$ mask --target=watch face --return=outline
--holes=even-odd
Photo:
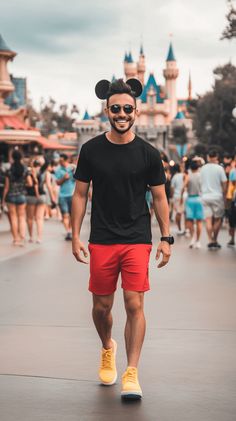
[[[172,236],[169,237],[170,241],[169,243],[170,245],[174,244],[174,237]]]

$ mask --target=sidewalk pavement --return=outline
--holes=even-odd
[[[44,241],[41,245],[28,245],[22,250],[7,245],[10,240],[9,232],[0,228],[1,243],[0,250],[4,252],[0,265],[1,278],[0,285],[0,421],[11,421],[123,421],[134,419],[138,421],[235,421],[236,405],[235,392],[236,388],[235,357],[236,336],[235,273],[236,251],[226,247],[227,233],[224,229],[220,235],[222,250],[211,252],[207,250],[205,235],[202,250],[191,250],[187,247],[188,239],[177,237],[169,266],[160,270],[156,270],[155,247],[151,255],[150,268],[151,291],[146,294],[145,305],[147,332],[140,363],[140,381],[144,395],[143,402],[125,403],[120,401],[120,379],[126,365],[123,335],[125,316],[120,285],[116,295],[113,313],[114,319],[114,337],[118,343],[117,363],[119,376],[117,384],[111,387],[103,387],[98,384],[97,378],[100,344],[92,323],[91,312],[91,297],[87,290],[88,266],[77,263],[71,253],[71,244],[63,240],[63,230],[59,221],[46,221]],[[81,237],[87,243],[90,222],[86,216]],[[155,224],[153,224],[154,244],[158,241],[159,235]]]

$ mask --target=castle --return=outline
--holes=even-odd
[[[188,97],[183,99],[177,99],[176,86],[179,75],[179,71],[173,48],[172,42],[170,42],[166,60],[166,65],[163,71],[165,81],[165,85],[159,85],[156,81],[154,74],[150,73],[146,78],[146,61],[143,47],[141,44],[138,62],[134,61],[131,52],[125,54],[123,63],[124,67],[124,79],[136,78],[139,79],[143,86],[143,90],[142,94],[137,100],[137,108],[139,112],[135,124],[135,131],[147,141],[160,149],[167,150],[172,138],[173,128],[178,125],[183,126],[187,129],[189,141],[193,137],[192,128],[192,121],[188,114],[187,107],[188,101],[192,100],[192,87],[191,78],[189,75],[188,88]],[[108,129],[107,120],[104,113],[105,102],[103,103],[102,110],[94,120],[89,116],[87,110],[83,120],[79,122],[78,126],[82,142],[90,136],[89,126],[94,133],[94,129],[98,127],[100,121],[100,129]]]

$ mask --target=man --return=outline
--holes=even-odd
[[[62,216],[62,220],[66,233],[65,240],[69,242],[72,238],[71,229],[71,219],[70,215],[71,213],[72,197],[74,190],[75,182],[73,176],[74,172],[69,162],[67,154],[60,154],[60,167],[55,171],[56,183],[60,186],[59,199],[59,205]]]
[[[218,249],[222,247],[217,240],[220,228],[222,223],[222,219],[224,215],[225,208],[224,199],[226,191],[227,185],[227,178],[224,171],[223,167],[219,165],[219,156],[217,150],[210,150],[208,156],[208,163],[202,167],[200,173],[201,179],[201,183],[202,197],[204,209],[204,213],[206,221],[206,228],[208,236],[208,249]]]
[[[90,140],[82,147],[75,176],[77,181],[72,204],[72,228],[73,238],[72,243],[73,253],[78,262],[87,263],[88,253],[85,246],[81,241],[79,235],[86,208],[89,186],[91,179],[93,185],[90,245],[90,274],[89,289],[93,295],[93,320],[102,343],[101,360],[99,375],[102,384],[111,385],[116,382],[117,376],[115,361],[117,345],[111,334],[112,328],[112,317],[111,313],[118,276],[121,272],[123,293],[127,319],[125,330],[125,338],[128,366],[122,377],[122,397],[130,399],[138,399],[143,396],[138,380],[137,368],[145,333],[145,319],[143,310],[144,292],[149,290],[148,266],[151,249],[151,236],[150,215],[145,197],[148,184],[153,194],[153,205],[163,238],[157,247],[156,260],[162,255],[162,260],[157,267],[162,267],[168,262],[170,255],[170,246],[174,238],[169,236],[169,211],[165,191],[165,176],[159,152],[132,132],[132,128],[137,114],[136,97],[141,94],[142,86],[138,80],[132,79],[125,83],[120,79],[111,83],[101,80],[96,86],[97,96],[101,99],[106,99],[106,113],[111,126],[110,131]]]
[[[182,216],[184,212],[184,207],[183,202],[181,199],[181,194],[184,183],[184,174],[181,170],[180,164],[175,164],[174,168],[175,172],[175,173],[171,180],[171,196],[173,200],[174,209],[175,213],[175,220],[177,227],[177,235],[184,235],[186,231],[181,229],[181,224]]]
[[[236,154],[232,163],[232,165],[231,170],[229,174],[229,181],[227,191],[227,195],[226,197],[229,203],[228,215],[229,229],[230,240],[227,244],[228,247],[234,247],[235,245],[235,239],[236,217]]]

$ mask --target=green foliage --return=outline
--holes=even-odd
[[[221,40],[225,39],[229,39],[236,38],[236,10],[233,5],[232,0],[229,0],[228,2],[229,6],[229,10],[226,16],[227,21],[227,25],[222,34]]]
[[[67,104],[59,105],[55,110],[56,103],[51,97],[49,101],[46,105],[43,99],[41,99],[41,108],[40,112],[35,111],[35,110],[32,106],[28,106],[28,113],[30,121],[31,126],[33,127],[35,126],[39,128],[41,132],[44,136],[58,132],[70,132],[74,131],[73,125],[74,121],[74,113],[79,114],[78,108],[74,104],[70,110]]]
[[[236,146],[236,119],[233,118],[232,111],[236,105],[236,67],[229,63],[225,65],[217,67],[214,71],[215,81],[212,91],[208,92],[203,96],[198,98],[198,100],[194,102],[190,102],[190,110],[194,117],[194,127],[196,131],[196,134],[200,142],[209,146],[212,145],[222,146],[225,151],[232,152]]]

